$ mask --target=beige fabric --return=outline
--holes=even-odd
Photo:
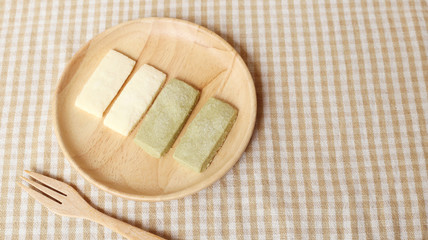
[[[15,182],[24,169],[31,169],[58,177],[72,183],[95,205],[109,214],[166,237],[176,239],[297,239],[301,238],[320,239],[428,239],[427,215],[428,211],[428,99],[427,95],[428,63],[428,6],[424,0],[340,1],[197,1],[190,3],[181,0],[149,1],[117,1],[106,3],[95,1],[10,1],[0,2],[0,239],[115,239],[120,237],[103,227],[88,221],[56,216],[32,200],[16,186]],[[148,16],[164,16],[182,18],[205,26],[221,35],[236,48],[248,65],[256,84],[259,106],[255,133],[245,154],[230,172],[212,186],[198,193],[180,200],[160,203],[145,203],[129,201],[106,194],[82,179],[63,157],[54,136],[51,117],[50,100],[58,79],[67,62],[81,45],[103,30],[125,21]]]

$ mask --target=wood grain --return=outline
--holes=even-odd
[[[198,25],[183,20],[164,18],[145,18],[121,24],[105,31],[92,39],[76,53],[68,64],[62,75],[54,95],[53,108],[55,129],[59,143],[66,157],[75,169],[89,181],[104,190],[124,198],[147,201],[160,201],[180,198],[198,191],[210,185],[220,178],[237,162],[247,146],[253,132],[257,110],[254,84],[248,69],[239,54],[224,40],[214,33]],[[139,125],[134,129],[128,137],[124,137],[105,127],[100,118],[96,118],[74,106],[74,102],[81,89],[104,55],[109,49],[114,49],[138,61],[133,72],[146,63],[151,65],[167,74],[167,81],[173,78],[178,78],[201,90],[201,97],[176,142],[166,155],[159,159],[152,158],[132,142]],[[239,111],[236,122],[224,144],[206,171],[202,173],[197,173],[181,165],[172,158],[175,147],[189,124],[206,101],[212,95],[235,106]],[[109,107],[104,114],[108,113]]]

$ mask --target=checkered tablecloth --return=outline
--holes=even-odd
[[[46,173],[74,184],[97,207],[108,214],[165,237],[177,239],[428,239],[428,137],[427,133],[428,123],[428,3],[422,0],[340,1],[336,0],[318,1],[202,1],[188,2],[180,0],[136,1],[125,0],[102,3],[95,1],[37,1],[9,0],[0,2],[0,239],[116,239],[121,237],[107,229],[89,221],[56,216],[27,196],[15,183],[25,168]],[[253,137],[243,156],[227,175],[210,187],[184,199],[157,203],[128,201],[103,192],[82,179],[63,157],[53,132],[50,103],[58,79],[67,62],[80,46],[105,29],[126,21],[151,16],[174,17],[188,20],[207,27],[220,35],[236,48],[247,64],[254,79],[258,98],[258,117]]]

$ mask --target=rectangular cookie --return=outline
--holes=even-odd
[[[149,65],[144,64],[131,78],[113,104],[104,121],[104,125],[117,132],[125,136],[127,136],[135,126],[146,111],[156,96],[160,88],[165,81],[166,75],[162,72]]]
[[[186,120],[193,109],[199,97],[199,91],[182,81],[175,79],[173,79],[165,85],[164,89],[160,92],[158,96],[142,121],[141,126],[134,140],[143,150],[153,157],[160,158],[163,154],[167,152],[172,145],[179,134]]]
[[[84,86],[80,93],[77,97],[75,102],[75,106],[97,117],[102,117],[104,112],[116,95],[131,72],[135,64],[135,61],[120,53],[111,49],[101,61]]]
[[[174,153],[173,158],[198,172],[204,171],[211,162],[215,155],[222,145],[225,140],[237,117],[237,110],[229,104],[215,98],[210,98],[193,120],[189,125],[186,131],[182,137]]]

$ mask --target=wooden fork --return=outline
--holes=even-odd
[[[41,193],[18,182],[18,185],[32,197],[50,210],[57,214],[72,217],[84,218],[98,223],[124,236],[129,239],[164,239],[160,237],[133,226],[109,216],[97,210],[88,204],[79,194],[74,188],[62,182],[34,172],[24,171],[36,180],[34,180],[21,176],[22,179],[34,187],[41,191]]]

